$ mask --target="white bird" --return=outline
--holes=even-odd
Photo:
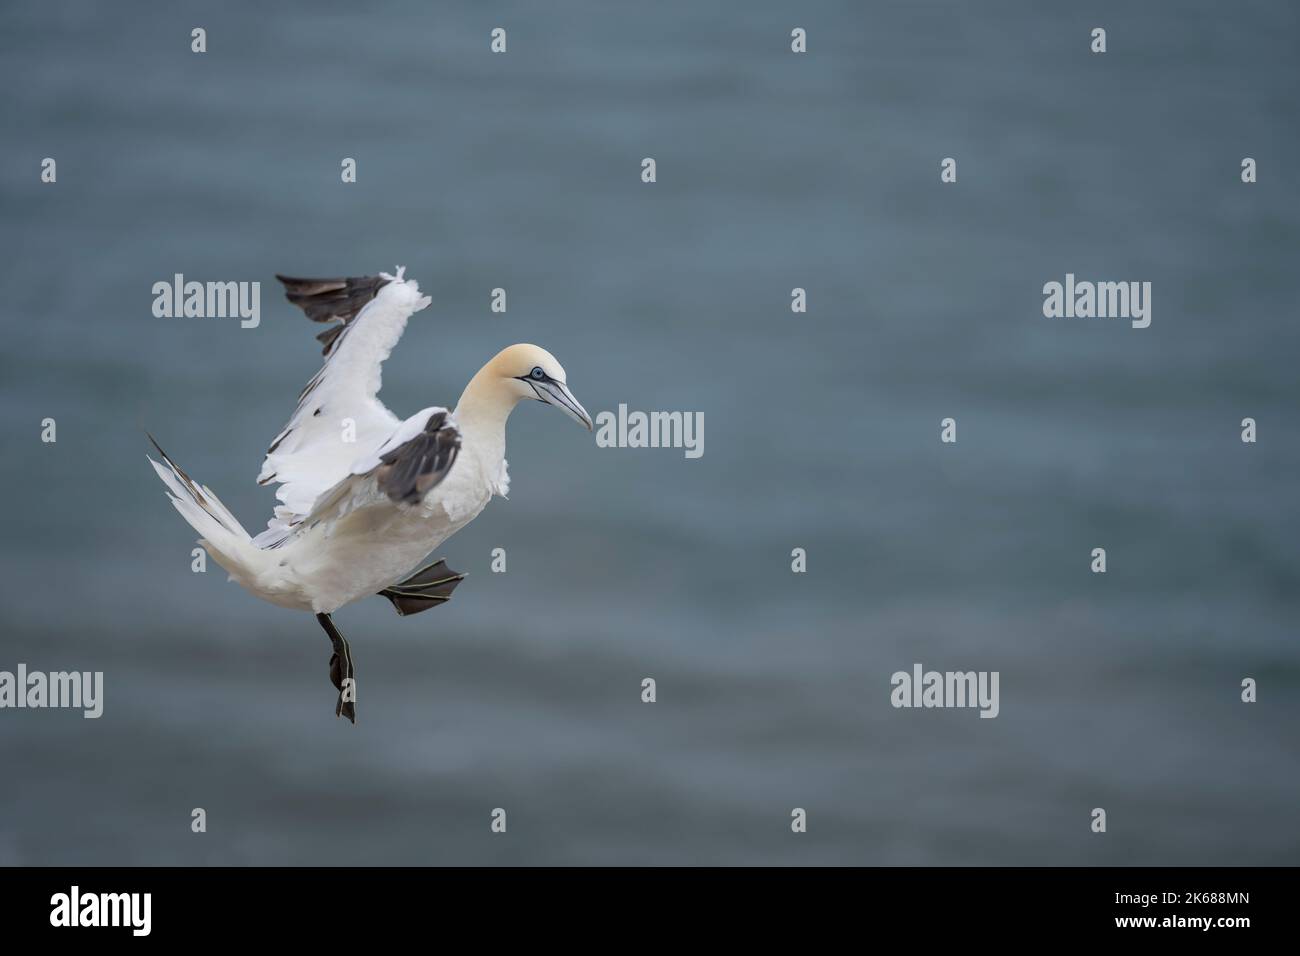
[[[276,606],[313,612],[332,642],[331,679],[339,693],[335,711],[355,722],[356,683],[350,648],[330,617],[338,608],[375,593],[390,599],[400,615],[413,614],[445,602],[464,575],[450,570],[442,560],[415,571],[422,559],[481,512],[493,496],[508,493],[505,424],[516,403],[528,398],[551,404],[591,430],[592,420],[567,387],[565,370],[547,350],[519,343],[500,351],[470,379],[454,411],[432,405],[401,421],[378,398],[382,365],[401,336],[410,316],[431,304],[400,266],[395,275],[320,280],[279,277],[289,299],[315,321],[333,323],[317,337],[324,343],[324,364],[301,392],[293,416],[268,449],[257,483],[278,485],[278,505],[266,530],[252,538],[209,488],[196,483],[153,442],[164,463],[150,460],[177,510],[202,537],[198,543],[245,589]]]

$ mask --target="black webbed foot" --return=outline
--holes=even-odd
[[[446,602],[458,584],[465,578],[465,574],[449,569],[444,560],[440,560],[411,575],[407,580],[378,592],[392,602],[399,615],[414,614]]]

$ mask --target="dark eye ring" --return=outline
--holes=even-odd
[[[535,380],[542,380],[546,375],[540,367],[534,367],[531,371],[530,375]]]

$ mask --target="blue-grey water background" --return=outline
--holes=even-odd
[[[954,2],[125,5],[17,2],[0,12],[2,277],[0,669],[103,670],[104,717],[61,711],[0,711],[0,864],[756,864],[1272,864],[1300,862],[1297,346],[1300,12],[1290,3],[974,3]],[[320,360],[312,325],[280,298],[272,273],[365,274],[402,263],[433,297],[385,368],[383,397],[400,414],[455,399],[470,374],[503,344],[532,340],[556,352],[586,407],[703,411],[706,454],[603,448],[553,410],[521,406],[509,425],[512,490],[439,551],[470,576],[447,607],[402,620],[378,597],[336,615],[358,659],[359,723],[336,721],[326,639],[312,618],[259,603],[213,566],[191,573],[193,539],[145,462],[145,428],[253,530],[268,516],[273,494],[253,484],[262,453]],[[913,665],[1001,672],[1001,716],[891,708],[889,675]],[[1152,281],[1153,325],[1043,318],[1041,286],[1065,277]],[[192,279],[261,281],[263,322],[153,318],[151,284],[179,272]],[[957,419],[958,444],[939,443],[939,420]],[[1088,51],[1093,26],[1108,29],[1108,53]],[[1259,161],[1259,183],[1240,182],[1242,156]],[[1088,572],[1093,547],[1108,549],[1108,573]],[[939,183],[942,158],[958,159],[958,183]],[[791,288],[808,289],[808,314],[790,312]],[[341,158],[358,159],[358,183],[340,183]],[[491,288],[508,289],[508,313],[489,311]],[[808,54],[789,51],[793,26],[808,30]],[[45,156],[57,158],[57,185],[38,182]],[[1092,807],[1108,810],[1108,833],[1090,833]],[[1258,680],[1259,703],[1239,701],[1242,678]],[[1258,444],[1239,441],[1242,418],[1258,420]],[[190,52],[192,27],[207,28],[208,53]],[[506,55],[487,48],[495,26],[509,31]],[[808,833],[790,832],[793,807],[808,810]],[[658,183],[639,181],[645,156],[658,160]],[[495,807],[508,810],[508,833],[489,832]],[[794,547],[808,550],[807,574],[790,572]],[[642,678],[657,680],[658,703],[641,703]],[[39,440],[44,417],[57,419],[57,444]],[[489,571],[495,547],[507,549],[507,574]],[[207,834],[190,832],[194,807],[207,810]]]

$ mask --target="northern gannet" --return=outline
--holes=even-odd
[[[149,459],[177,510],[201,536],[199,543],[238,583],[258,597],[282,607],[312,612],[331,640],[330,676],[339,693],[335,712],[355,722],[355,676],[350,646],[330,617],[337,609],[374,593],[387,597],[401,615],[413,614],[447,601],[463,576],[440,560],[411,573],[429,553],[480,513],[494,495],[506,495],[509,483],[505,453],[505,423],[516,404],[527,398],[549,403],[591,430],[591,418],[567,387],[565,370],[547,350],[531,344],[515,344],[499,352],[470,379],[454,411],[432,405],[401,421],[378,398],[382,364],[398,341],[410,316],[431,304],[400,266],[395,274],[339,279],[303,279],[280,276],[288,299],[316,322],[332,323],[318,338],[324,345],[324,363],[302,391],[291,419],[269,446],[257,483],[277,485],[278,504],[266,530],[252,538],[210,489],[193,481],[149,436],[163,463]]]

